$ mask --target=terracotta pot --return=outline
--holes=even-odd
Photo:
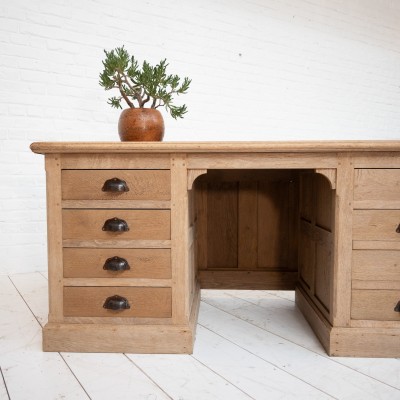
[[[162,115],[158,110],[149,108],[128,108],[121,112],[118,124],[118,131],[121,141],[162,141],[164,134],[164,123]]]

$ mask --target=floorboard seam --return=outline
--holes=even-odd
[[[136,363],[129,357],[128,358],[127,354],[123,353],[124,356],[137,368],[160,390],[166,395],[169,399],[174,400],[157,382]]]
[[[0,372],[4,385],[8,398],[8,400],[12,400],[11,399],[8,389],[6,382],[1,366],[0,367]]]

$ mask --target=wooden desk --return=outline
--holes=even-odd
[[[296,301],[329,355],[348,356],[400,357],[400,141],[331,142],[130,143],[33,143],[31,149],[46,156],[48,224],[49,304],[49,321],[43,332],[43,349],[49,351],[163,353],[192,353],[201,288],[228,288],[296,290]]]

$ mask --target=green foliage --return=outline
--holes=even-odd
[[[174,95],[185,94],[189,88],[191,81],[188,77],[184,77],[182,84],[179,75],[167,75],[166,70],[168,65],[166,59],[160,61],[157,65],[153,66],[146,61],[144,61],[140,69],[138,61],[125,50],[124,46],[109,51],[104,50],[106,57],[102,62],[104,69],[100,76],[99,84],[106,90],[119,89],[120,96],[115,96],[108,99],[108,104],[116,108],[122,108],[121,104],[122,98],[132,108],[144,108],[148,102],[150,108],[157,108],[163,105],[173,118],[182,118],[187,111],[186,105],[178,106],[173,105],[173,99]]]

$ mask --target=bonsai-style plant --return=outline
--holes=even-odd
[[[130,56],[126,49],[122,46],[110,51],[104,50],[106,56],[103,62],[104,70],[100,74],[100,85],[106,90],[117,89],[120,95],[109,98],[108,104],[116,108],[122,108],[121,103],[124,99],[129,108],[122,112],[119,123],[119,132],[121,137],[121,125],[126,126],[125,122],[142,122],[144,116],[150,115],[153,120],[161,121],[162,132],[164,128],[162,117],[157,109],[164,106],[174,119],[182,118],[187,111],[186,105],[178,106],[173,105],[174,96],[186,93],[191,82],[186,76],[181,83],[181,78],[177,75],[167,74],[166,70],[168,65],[166,59],[161,60],[155,67],[144,61],[141,68],[134,56]],[[134,128],[136,133],[129,139],[121,140],[150,140],[141,138],[152,129],[152,124],[146,122],[142,128]]]

